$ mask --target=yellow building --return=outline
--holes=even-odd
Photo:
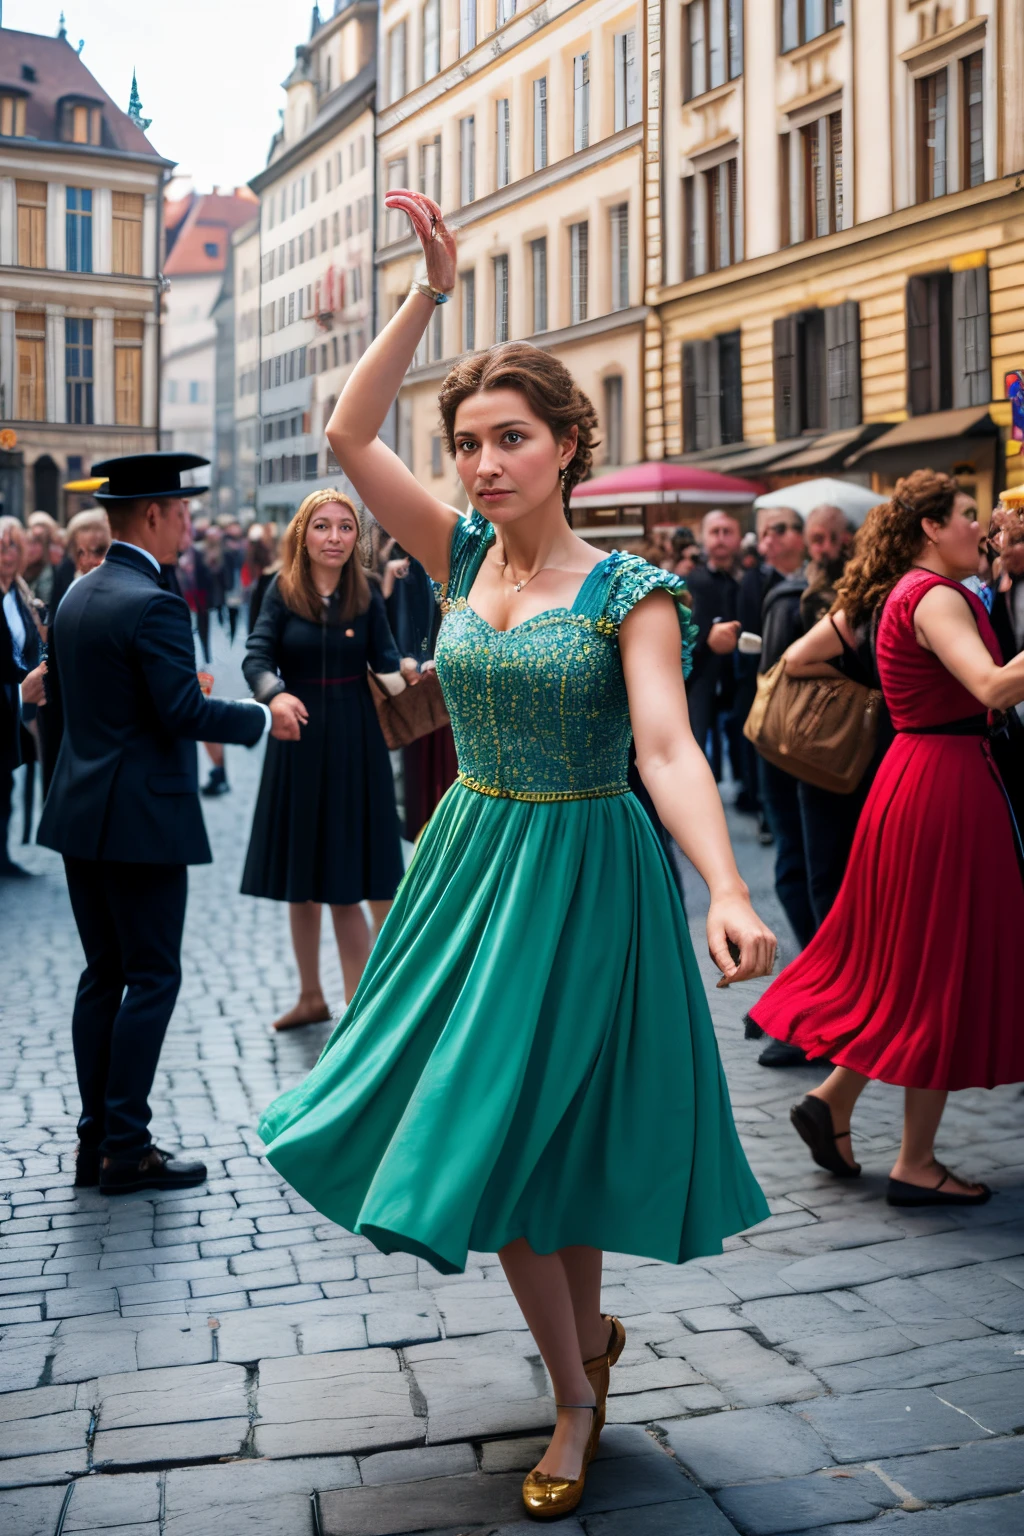
[[[554,1],[492,0],[384,0],[380,13],[377,136],[378,198],[378,327],[392,315],[408,291],[420,250],[404,215],[388,214],[382,202],[387,188],[405,186],[428,193],[443,207],[459,241],[459,281],[451,303],[440,307],[399,396],[393,427],[397,448],[421,480],[448,498],[459,496],[454,469],[442,449],[436,402],[439,383],[457,354],[507,339],[530,339],[561,357],[600,412],[603,440],[596,462],[607,466],[635,461],[643,452],[642,151],[643,122],[642,7],[620,0]]]
[[[777,484],[818,473],[857,474],[879,491],[913,468],[928,465],[957,472],[986,509],[1004,479],[1020,479],[1018,445],[1009,438],[1005,374],[1024,365],[1024,28],[1019,4],[991,0],[652,0],[647,8],[645,161],[647,280],[645,457],[682,458]]]

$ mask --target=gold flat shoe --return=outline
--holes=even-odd
[[[604,1354],[584,1362],[584,1370],[597,1397],[597,1412],[596,1427],[598,1436],[605,1425],[608,1392],[610,1384],[610,1370],[621,1356],[626,1340],[625,1328],[617,1317],[605,1315],[605,1320],[610,1326],[608,1349]]]
[[[577,1507],[583,1495],[588,1467],[596,1451],[600,1432],[597,1426],[597,1405],[555,1405],[560,1409],[585,1409],[594,1415],[594,1423],[583,1458],[580,1475],[574,1480],[532,1471],[524,1478],[522,1493],[524,1508],[531,1518],[539,1520],[556,1520],[571,1514]]]

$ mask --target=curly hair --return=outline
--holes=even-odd
[[[567,516],[572,489],[589,475],[595,446],[599,441],[595,436],[598,420],[595,408],[561,361],[548,352],[525,342],[503,343],[460,360],[447,374],[438,397],[445,444],[450,455],[455,457],[454,424],[458,405],[471,396],[487,390],[514,389],[524,396],[534,414],[547,423],[557,440],[575,426],[578,430],[576,451],[561,477],[563,504]]]
[[[924,537],[921,525],[925,518],[944,525],[951,516],[960,487],[950,475],[922,468],[899,480],[890,500],[873,507],[857,534],[853,554],[836,589],[832,613],[841,611],[853,628],[878,615],[890,593],[912,565],[920,551]]]
[[[358,543],[342,568],[336,595],[337,601],[327,611],[313,581],[306,539],[307,530],[314,514],[324,505],[337,504],[351,513],[361,534],[362,524],[357,508],[341,491],[326,489],[312,493],[303,500],[284,533],[281,544],[278,586],[286,605],[301,616],[313,622],[347,623],[368,609],[371,599],[368,579],[359,558]]]

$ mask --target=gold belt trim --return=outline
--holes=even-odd
[[[495,798],[502,798],[521,801],[546,803],[621,796],[629,793],[629,785],[600,787],[576,791],[522,791],[490,785],[461,772],[457,775],[457,782],[471,791]]]

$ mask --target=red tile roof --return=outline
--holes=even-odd
[[[186,199],[171,200],[165,206],[165,225],[171,230],[170,220],[175,217],[180,224],[163,268],[167,276],[203,275],[223,272],[226,268],[230,252],[230,237],[233,231],[252,221],[258,210],[258,199],[246,188],[230,194],[215,193],[191,195],[191,204],[182,223],[178,206]]]
[[[58,141],[58,103],[66,97],[78,97],[95,103],[103,108],[103,132],[102,147],[160,158],[145,135],[106,93],[67,41],[60,39],[0,27],[0,89],[7,85],[26,97],[26,137],[45,142]],[[26,69],[36,78],[25,78]]]

